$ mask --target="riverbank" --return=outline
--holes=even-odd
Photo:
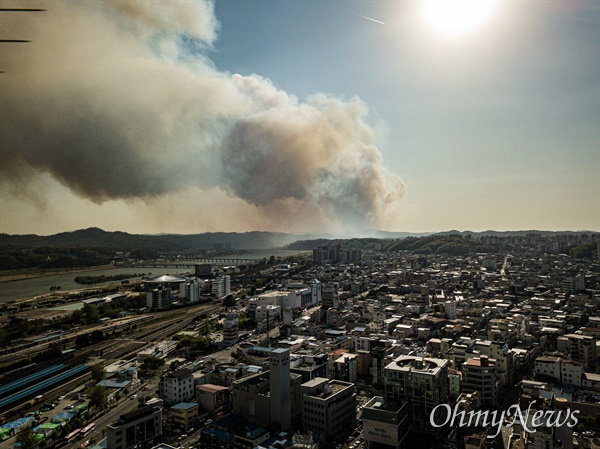
[[[14,270],[6,271],[0,271],[0,283],[17,281],[58,275],[80,273],[92,271],[113,269],[114,268],[119,268],[110,264],[109,265],[105,265],[89,267],[83,267],[68,269],[45,270],[45,269]]]

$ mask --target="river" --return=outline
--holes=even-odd
[[[0,282],[0,303],[5,303],[17,300],[29,298],[50,293],[50,287],[57,285],[61,286],[61,291],[87,288],[89,286],[78,284],[73,279],[78,276],[93,276],[125,274],[139,274],[143,273],[147,276],[155,276],[165,274],[172,274],[189,272],[193,273],[193,269],[177,268],[136,267],[134,268],[120,268],[93,270],[76,273],[71,273],[41,277],[5,282]],[[286,257],[306,253],[305,251],[289,250],[274,250],[270,251],[265,251],[249,252],[236,255],[215,256],[216,259],[252,259],[259,260],[265,258],[269,258],[272,254],[276,257]],[[95,285],[104,285],[121,281],[109,281],[102,284]],[[215,265],[221,265],[224,263],[215,263]],[[194,262],[189,262],[191,267]]]

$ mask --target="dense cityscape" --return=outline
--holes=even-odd
[[[0,413],[1,448],[186,448],[308,449],[495,448],[600,448],[600,236],[596,233],[532,233],[508,235],[453,234],[387,239],[313,240],[290,244],[303,250],[285,258],[264,253],[264,257],[251,261],[225,241],[195,254],[145,253],[156,258],[143,260],[141,251],[103,250],[111,267],[152,266],[153,276],[138,273],[113,279],[95,279],[90,271],[85,288],[62,292],[59,285],[45,295],[2,305]]]
[[[454,0],[323,1],[305,0],[0,0],[0,449],[600,449],[600,0],[546,1]]]

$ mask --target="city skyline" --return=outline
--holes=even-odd
[[[50,234],[95,226],[132,233],[198,233],[214,231],[350,232],[366,229],[413,232],[508,230],[600,230],[600,2],[489,2],[490,11],[478,11],[474,2],[459,2],[468,8],[436,16],[433,2],[169,2],[149,7],[139,2],[96,2],[30,2],[47,10],[32,14],[0,13],[0,21],[9,38],[30,40],[29,44],[2,45],[0,113],[1,129],[0,232]],[[434,16],[424,10],[425,3],[432,3]],[[23,4],[12,0],[6,7]]]

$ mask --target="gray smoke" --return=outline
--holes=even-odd
[[[275,87],[270,81],[257,76],[232,75],[218,71],[207,57],[197,55],[207,53],[216,37],[218,25],[211,2],[151,2],[131,1],[63,2],[40,3],[49,10],[43,14],[0,15],[0,25],[8,37],[32,39],[31,44],[0,47],[0,63],[5,73],[0,76],[0,171],[4,185],[13,187],[30,179],[33,172],[49,174],[78,195],[99,203],[113,199],[151,199],[193,187],[208,189],[216,187],[256,207],[258,212],[277,221],[278,214],[296,213],[301,221],[324,215],[334,222],[364,226],[378,224],[403,196],[403,182],[383,167],[373,131],[365,122],[366,108],[359,100],[345,101],[317,94],[302,102]],[[319,211],[311,217],[305,213],[311,208]],[[193,56],[189,50],[189,41],[194,45]]]

